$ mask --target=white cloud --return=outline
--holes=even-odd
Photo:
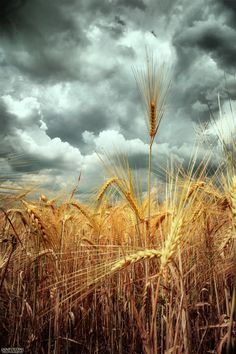
[[[142,140],[138,139],[134,139],[126,140],[123,135],[119,132],[115,130],[107,130],[99,133],[99,134],[96,138],[95,136],[93,141],[97,150],[103,150],[107,152],[118,152],[129,155],[128,154],[132,155],[133,153],[137,154],[138,153],[147,153],[149,148],[147,144],[144,144]]]
[[[8,112],[15,115],[20,121],[27,119],[32,116],[41,116],[41,113],[40,104],[37,99],[38,98],[32,97],[26,97],[23,99],[14,99],[12,96],[8,95],[3,95],[2,98],[4,102],[7,106]]]
[[[35,129],[31,129],[26,131],[18,130],[15,132],[18,137],[18,142],[21,146],[21,149],[24,150],[30,154],[41,157],[51,160],[59,158],[66,162],[67,161],[71,161],[71,163],[77,163],[81,161],[82,157],[81,153],[78,149],[73,147],[67,142],[62,142],[59,138],[55,138],[51,139],[44,130],[35,127]]]

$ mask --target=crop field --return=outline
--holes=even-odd
[[[230,144],[230,150],[222,141],[222,150],[225,154],[224,163],[213,173],[209,175],[207,158],[198,164],[194,158],[186,172],[180,165],[166,170],[166,184],[158,189],[154,181],[152,163],[155,158],[152,149],[164,112],[170,84],[163,68],[159,71],[149,57],[145,71],[135,71],[135,77],[144,99],[150,143],[149,165],[146,176],[146,191],[142,192],[142,183],[129,166],[128,157],[105,161],[105,166],[108,177],[87,202],[81,201],[77,193],[78,186],[62,199],[50,199],[46,192],[40,192],[38,197],[33,197],[27,187],[5,186],[3,181],[0,185],[0,340],[2,348],[23,348],[25,353],[135,354],[208,353],[233,353],[235,349],[235,282],[234,278],[236,211],[236,174],[234,166],[234,143]]]

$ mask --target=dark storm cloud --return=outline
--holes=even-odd
[[[75,2],[71,1],[57,0],[49,2],[45,2],[44,0],[4,0],[2,6],[0,19],[2,24],[8,21],[4,18],[9,18],[9,26],[11,22],[14,25],[16,37],[12,38],[12,40],[16,40],[21,37],[17,37],[17,33],[23,33],[22,40],[28,41],[26,37],[30,40],[34,35],[36,40],[47,40],[52,34],[56,34],[58,32],[71,31],[71,35],[75,34],[75,38],[78,38],[79,33],[76,33],[78,29],[76,26],[73,16],[70,15],[75,7]],[[7,28],[5,33],[7,36]],[[32,30],[28,32],[27,30]]]
[[[50,169],[51,171],[55,170],[60,171],[58,170],[62,170],[66,167],[65,165],[65,161],[61,158],[63,157],[50,158],[46,158],[39,155],[37,156],[29,153],[24,153],[24,154],[16,159],[7,158],[8,162],[11,167],[13,171],[18,172],[22,172],[20,173],[27,172],[27,173],[32,172],[37,173],[46,169]]]
[[[6,34],[11,34],[17,30],[17,20],[19,11],[25,4],[27,0],[2,0],[0,6],[0,32],[4,32]]]
[[[198,47],[201,49],[213,58],[221,68],[228,71],[236,68],[235,58],[236,52],[236,31],[226,25],[217,23],[217,21],[212,22],[199,22],[194,26],[183,31],[178,37],[175,42],[175,46],[187,47],[191,48]]]
[[[16,123],[16,117],[12,114],[10,114],[7,110],[5,103],[0,98],[0,110],[1,124],[0,137],[4,138],[3,137],[11,132],[13,128]]]
[[[100,131],[108,129],[111,124],[109,113],[112,114],[109,111],[105,112],[105,110],[99,107],[93,107],[86,111],[80,110],[60,113],[54,116],[48,112],[47,117],[48,135],[52,138],[59,137],[62,141],[66,141],[75,146],[79,146],[81,150],[85,149],[88,150],[89,147],[85,148],[82,134],[86,131],[98,134]]]
[[[6,60],[10,66],[16,67],[19,71],[39,80],[73,80],[78,74],[79,70],[74,70],[70,60],[68,60],[68,53],[73,52],[73,48],[78,46],[82,49],[89,42],[80,25],[73,16],[73,11],[75,7],[72,1],[55,1],[51,2],[40,0],[34,0],[32,1],[27,1],[11,9],[9,23],[5,25],[4,19],[1,20],[2,25],[5,29],[2,39],[2,45],[4,49]],[[10,3],[17,3],[12,0]]]
[[[14,138],[15,134],[15,128],[19,125],[17,121],[17,117],[13,114],[9,113],[5,104],[2,99],[0,101],[0,120],[1,124],[0,135],[0,154],[1,162],[0,175],[1,181],[3,181],[3,177],[6,173],[5,171],[7,166],[11,168],[11,172],[26,172],[35,170],[39,171],[40,167],[36,167],[34,161],[28,156],[21,156],[21,154],[17,154],[18,150],[18,144],[12,144],[11,138],[15,139]],[[8,172],[6,178],[7,180],[9,172]]]
[[[173,105],[178,107],[177,112],[188,119],[197,122],[203,122],[209,120],[212,113],[217,114],[218,108],[217,96],[220,91],[222,100],[235,97],[235,93],[233,89],[235,85],[233,77],[236,67],[235,63],[236,47],[236,31],[231,25],[231,21],[234,9],[233,3],[225,1],[213,1],[209,0],[205,2],[201,1],[187,5],[180,20],[177,24],[176,22],[173,32],[172,43],[176,50],[177,58],[174,74],[173,95]],[[180,0],[177,4],[183,8],[188,2]]]
[[[191,123],[208,121],[210,117],[209,106],[212,113],[217,117],[218,111],[217,95],[220,91],[221,102],[236,98],[235,81],[232,74],[235,70],[236,40],[236,8],[235,1],[219,0],[196,1],[182,0],[151,1],[133,0],[56,0],[52,1],[38,0],[4,0],[0,8],[1,45],[0,54],[0,69],[5,81],[1,83],[2,95],[9,95],[9,108],[3,102],[0,111],[1,133],[1,146],[10,151],[16,152],[21,148],[26,160],[32,162],[32,166],[14,166],[11,162],[13,170],[21,172],[33,172],[36,164],[40,170],[51,169],[53,173],[60,170],[70,170],[70,163],[85,158],[91,179],[94,172],[92,168],[95,159],[91,155],[96,147],[96,140],[108,139],[109,133],[100,139],[99,134],[108,130],[119,131],[118,137],[114,134],[114,138],[121,142],[130,156],[130,164],[140,169],[146,169],[148,158],[147,131],[140,97],[130,68],[139,61],[140,49],[150,40],[151,48],[165,61],[165,53],[172,52],[173,78],[172,89],[168,101],[168,108],[156,141],[163,147],[158,146],[153,162],[155,169],[162,163],[166,163],[168,155],[173,154],[187,166],[194,135]],[[42,112],[42,116],[35,110],[20,120],[15,109],[11,114],[11,105],[21,105],[25,96],[35,100]],[[26,81],[23,85],[18,77]],[[42,120],[46,127],[41,127]],[[137,154],[135,144],[139,147]],[[106,150],[111,148],[105,144]]]
[[[226,13],[227,18],[228,22],[232,27],[236,28],[236,21],[235,23],[236,15],[236,2],[233,0],[218,0],[219,5],[221,5],[220,9]],[[227,9],[228,11],[228,12],[226,11]]]
[[[144,1],[140,0],[117,0],[117,4],[120,5],[122,5],[126,7],[133,8],[137,8],[143,11],[145,10],[147,5],[146,5]]]
[[[235,1],[227,0],[219,0],[215,2],[211,0],[204,2],[200,1],[186,9],[186,13],[175,30],[172,41],[179,55],[183,61],[183,66],[190,63],[198,57],[202,55],[202,52],[199,52],[198,48],[202,50],[207,56],[212,56],[215,61],[224,69],[228,69],[231,67],[235,67],[235,63],[234,59],[236,47],[235,46],[236,32],[230,25],[230,18],[228,9],[235,10]],[[184,53],[188,56],[188,60],[184,57]]]
[[[126,24],[120,17],[116,15],[115,18],[115,23],[116,21],[119,25],[123,26],[127,25]]]
[[[98,14],[99,13],[107,16],[109,14],[121,11],[121,8],[127,8],[128,10],[133,9],[137,9],[141,11],[145,10],[147,6],[143,0],[105,0],[107,1],[94,0],[86,1],[88,0],[83,0],[82,3],[82,8],[90,11],[90,12]]]
[[[18,146],[10,141],[9,137],[14,137],[15,135],[15,130],[17,127],[20,128],[21,124],[18,123],[17,117],[13,114],[9,112],[6,105],[2,99],[0,99],[0,149],[1,157],[5,157],[6,158],[11,154],[17,152]]]

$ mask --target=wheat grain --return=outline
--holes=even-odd
[[[144,221],[144,217],[143,213],[141,209],[138,205],[137,201],[136,201],[131,192],[127,191],[125,191],[125,194],[124,192],[126,198],[130,205],[130,206],[133,210],[140,221]]]
[[[102,185],[102,186],[98,194],[96,199],[97,199],[98,202],[101,202],[102,199],[108,189],[111,185],[116,183],[118,184],[119,179],[117,177],[113,177],[109,179]]]
[[[157,126],[157,117],[156,104],[153,99],[150,104],[150,129],[149,133],[151,138],[154,138],[156,134]]]
[[[136,263],[142,260],[150,259],[154,258],[158,258],[161,256],[160,251],[153,249],[145,249],[147,250],[137,252],[128,256],[126,256],[122,259],[118,261],[111,267],[110,272],[113,273],[121,270],[132,264]]]
[[[231,197],[232,209],[233,218],[234,222],[234,226],[236,226],[236,176],[233,176],[232,181],[231,191],[230,193]]]
[[[40,216],[39,215],[36,210],[36,207],[32,206],[28,203],[24,201],[21,202],[26,206],[26,210],[30,218],[32,224],[36,229],[40,231],[44,239],[47,240],[47,233],[44,226]]]
[[[78,203],[72,202],[73,203],[68,203],[68,205],[70,205],[74,207],[80,211],[82,215],[84,215],[89,222],[92,226],[94,229],[98,229],[98,226],[93,217],[90,213],[85,207]]]
[[[183,222],[182,218],[178,218],[176,217],[172,222],[170,231],[168,235],[163,248],[161,252],[160,265],[160,272],[163,272],[168,263],[170,262],[176,251],[182,237],[183,233]]]

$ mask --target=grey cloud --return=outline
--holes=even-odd
[[[120,16],[116,15],[115,18],[115,23],[116,21],[119,25],[123,26],[127,25],[126,24],[122,19]]]
[[[5,60],[10,66],[15,67],[21,72],[26,74],[33,78],[44,80],[73,80],[74,77],[78,77],[78,70],[73,69],[73,62],[68,61],[68,53],[74,54],[74,48],[78,46],[81,48],[89,43],[81,24],[76,19],[73,12],[75,5],[72,1],[64,2],[54,1],[56,2],[47,2],[40,0],[28,1],[14,13],[15,17],[16,29],[9,40],[9,37],[2,38],[2,44],[5,54]]]
[[[199,22],[194,26],[182,32],[176,40],[175,44],[179,46],[186,47],[198,47],[205,51],[209,53],[224,70],[228,70],[231,68],[235,69],[236,66],[234,58],[236,54],[236,31],[230,28],[225,25],[218,24],[215,20],[212,24],[209,20],[209,22]]]
[[[17,31],[19,10],[24,6],[27,0],[2,0],[0,6],[0,32],[10,35]]]
[[[205,2],[201,1],[191,4],[186,1],[179,1],[175,7],[181,6],[184,11],[180,19],[179,23],[175,23],[172,39],[172,43],[176,50],[177,58],[173,80],[173,105],[179,107],[176,112],[178,117],[189,117],[189,120],[200,122],[208,121],[212,113],[217,115],[218,109],[217,95],[220,92],[224,101],[235,96],[233,89],[235,84],[232,75],[235,70],[235,59],[236,49],[235,45],[236,39],[236,32],[230,25],[229,7],[221,1],[216,2],[209,0]],[[197,101],[203,108],[199,111]],[[228,74],[225,81],[225,72]]]
[[[143,11],[145,10],[147,5],[146,5],[144,1],[140,0],[117,0],[117,4],[120,5],[121,5],[132,8],[137,8]]]
[[[112,13],[117,12],[121,11],[121,8],[136,9],[143,11],[146,9],[146,5],[144,1],[142,0],[118,0],[104,1],[102,2],[98,0],[94,0],[86,1],[88,0],[83,0],[82,3],[83,8],[92,11],[92,13],[101,13],[106,16]]]
[[[68,66],[67,59],[67,54],[58,51],[53,48],[46,48],[26,53],[22,53],[20,50],[15,52],[8,55],[8,63],[13,66],[17,67],[18,70],[41,82],[46,80],[46,81],[71,80],[71,81],[75,80],[78,74],[79,70],[77,72]]]
[[[66,141],[75,146],[79,146],[82,151],[88,152],[92,147],[84,146],[84,142],[82,138],[82,132],[87,131],[97,134],[101,131],[109,128],[112,123],[110,117],[111,112],[105,110],[99,107],[93,107],[88,110],[84,111],[79,110],[68,112],[64,112],[60,114],[53,114],[49,112],[47,114],[47,123],[48,129],[47,134],[52,138],[59,137],[62,141]]]
[[[1,127],[0,136],[2,137],[10,133],[15,125],[16,123],[16,117],[12,114],[10,114],[7,110],[5,103],[0,98],[0,115]]]
[[[171,94],[168,100],[168,108],[157,138],[158,144],[169,143],[168,149],[163,149],[154,159],[154,166],[157,170],[160,164],[166,164],[169,154],[174,154],[187,168],[189,152],[193,143],[194,133],[190,123],[208,121],[210,117],[209,109],[217,118],[218,110],[217,96],[220,91],[221,100],[236,99],[235,88],[236,82],[232,74],[235,69],[236,40],[235,23],[235,1],[212,0],[192,2],[188,0],[166,1],[119,0],[109,1],[87,0],[63,0],[47,1],[43,0],[21,1],[11,0],[8,4],[16,4],[15,8],[10,8],[0,19],[4,33],[1,37],[0,64],[4,82],[0,84],[4,95],[8,94],[20,100],[25,95],[35,97],[41,108],[48,129],[45,133],[47,137],[48,149],[55,148],[55,156],[50,157],[41,151],[37,141],[36,152],[27,150],[27,137],[33,140],[39,131],[40,119],[36,112],[26,119],[20,121],[17,116],[9,113],[4,105],[1,106],[1,149],[17,152],[21,149],[27,164],[20,166],[10,162],[14,171],[21,173],[25,171],[35,173],[34,166],[38,166],[39,170],[54,174],[63,175],[62,170],[69,170],[74,153],[77,160],[80,151],[88,161],[88,179],[91,184],[96,171],[91,166],[90,156],[94,150],[94,142],[82,139],[85,131],[93,133],[95,137],[108,129],[119,130],[125,141],[138,138],[148,143],[148,136],[140,98],[130,67],[139,60],[140,47],[145,47],[145,41],[150,41],[154,52],[158,47],[158,53],[162,59],[162,50],[170,48],[173,52],[173,81]],[[131,153],[130,160],[131,165],[141,170],[147,169],[148,155],[141,150],[140,154]],[[68,98],[63,92],[60,103],[60,90],[53,87],[58,84],[70,87]],[[60,157],[56,152],[57,143],[62,152]],[[69,158],[63,158],[64,152],[69,152]],[[19,77],[23,78],[26,84],[20,83]],[[150,33],[153,29],[157,38]],[[50,95],[57,97],[50,101]],[[80,148],[71,152],[72,147]]]
[[[219,10],[220,12],[224,11],[227,19],[227,21],[230,27],[236,28],[236,4],[234,0],[217,0],[217,1],[219,5]]]
[[[120,22],[112,22],[108,24],[100,24],[97,26],[106,32],[110,32],[110,34],[111,38],[115,39],[119,39],[124,33],[124,25],[119,23]]]
[[[37,173],[41,170],[50,168],[53,169],[62,170],[66,167],[68,170],[71,159],[67,162],[63,155],[58,154],[52,157],[43,155],[38,150],[38,153],[33,153],[27,150],[27,144],[21,136],[20,132],[31,132],[35,134],[40,131],[40,116],[36,116],[34,110],[29,116],[24,118],[24,120],[19,120],[16,115],[9,112],[7,107],[1,98],[0,103],[0,121],[1,125],[0,136],[0,147],[1,157],[5,159],[7,163],[15,173],[32,172]]]

